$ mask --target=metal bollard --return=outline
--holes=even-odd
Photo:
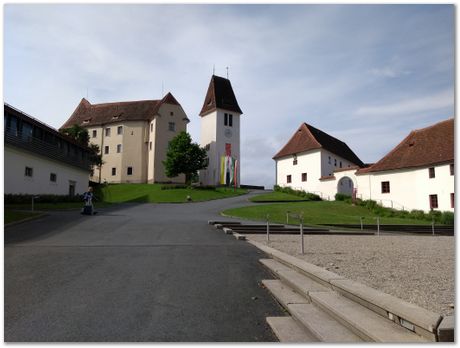
[[[361,232],[363,229],[363,217],[360,217],[360,218]]]
[[[435,226],[434,217],[432,220],[432,235],[435,236],[435,229],[434,224]]]
[[[291,212],[287,211],[286,214],[286,223],[288,226],[289,222],[289,213]]]
[[[300,227],[301,243],[301,254],[304,254],[304,241],[303,224],[303,217],[301,217],[300,222]]]
[[[377,217],[377,234],[379,237],[380,233],[380,226],[379,217]]]
[[[270,231],[269,233],[270,228],[269,221],[269,215],[267,214],[266,218],[266,222],[267,238],[267,242],[271,241],[270,240],[270,233],[269,235]]]

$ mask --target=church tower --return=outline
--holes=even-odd
[[[217,76],[213,75],[211,79],[202,109],[200,113],[201,119],[201,147],[204,147],[207,151],[209,163],[207,169],[200,171],[200,182],[204,185],[217,185],[240,186],[240,117],[242,113],[237,101],[231,85],[230,80]]]

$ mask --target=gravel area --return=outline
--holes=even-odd
[[[407,236],[323,236],[304,236],[304,255],[300,254],[300,236],[289,236],[271,235],[269,246],[346,277],[360,282],[379,290],[438,313],[445,315],[453,314],[453,305],[455,301],[454,279],[455,271],[455,237]],[[246,235],[248,239],[266,243],[266,235]]]

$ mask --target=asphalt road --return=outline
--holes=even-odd
[[[77,212],[56,212],[47,217],[7,228],[4,255],[4,293],[5,297],[4,322],[5,342],[12,342],[238,342],[277,341],[264,319],[268,316],[280,316],[285,315],[280,307],[260,284],[260,280],[274,278],[257,262],[264,254],[246,242],[239,241],[207,224],[208,219],[224,219],[217,214],[223,209],[248,204],[246,196],[201,203],[177,204],[129,204],[107,209],[94,216],[82,216]]]

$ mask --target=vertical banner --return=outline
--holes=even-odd
[[[223,156],[221,158],[221,162],[220,179],[220,183],[221,185],[225,185],[225,174],[226,176],[225,163],[225,158],[227,157]]]
[[[238,165],[238,163],[239,165],[238,160],[235,159],[234,172],[234,186],[236,190],[237,187],[237,179]]]

